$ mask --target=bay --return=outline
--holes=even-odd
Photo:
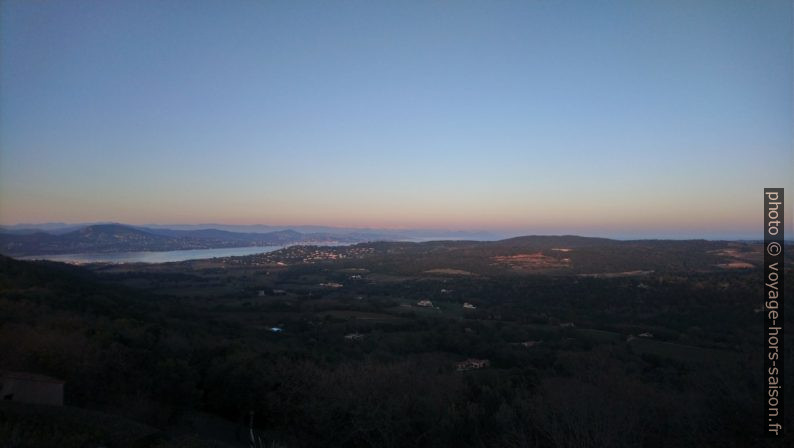
[[[47,260],[78,264],[89,263],[161,263],[213,258],[250,255],[271,252],[287,246],[277,246],[245,247],[162,251],[119,252],[111,253],[82,253],[26,256],[17,258],[27,260]]]

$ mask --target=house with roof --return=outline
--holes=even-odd
[[[486,359],[469,358],[469,359],[456,363],[456,371],[465,371],[485,368],[490,366],[490,361]]]

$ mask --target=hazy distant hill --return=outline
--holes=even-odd
[[[271,244],[275,241],[281,241],[290,242],[302,240],[305,235],[291,230],[278,231],[263,233],[254,233],[234,232],[215,229],[181,230],[154,228],[138,228],[144,231],[153,234],[171,237],[184,238],[206,239],[210,240],[233,241],[261,243]]]
[[[265,233],[241,233],[212,229],[189,230],[153,229],[116,224],[97,224],[60,234],[32,230],[16,229],[12,232],[0,233],[0,252],[7,255],[18,256],[94,252],[157,251],[254,246],[268,246],[312,242],[316,243],[333,241],[342,242],[359,242],[364,240],[349,236],[320,233],[305,234],[291,230],[284,230]]]
[[[356,241],[394,240],[407,241],[447,240],[451,239],[489,241],[499,240],[516,234],[507,234],[499,232],[479,231],[460,231],[445,229],[392,229],[357,227],[339,227],[308,225],[275,226],[271,225],[235,225],[211,223],[203,224],[153,224],[138,226],[132,226],[151,233],[173,236],[185,236],[179,231],[216,232],[216,236],[220,236],[217,232],[224,231],[229,233],[225,236],[236,239],[241,235],[249,234],[253,235],[283,231],[291,231],[315,237],[323,235],[331,235],[335,237],[345,236]],[[27,224],[18,224],[6,226],[0,226],[0,233],[11,233],[15,234],[43,232],[51,234],[61,234],[71,232],[85,227],[113,223],[103,222],[92,222],[79,224],[57,223]],[[194,234],[200,236],[205,236],[200,234]]]

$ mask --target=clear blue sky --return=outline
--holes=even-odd
[[[59,221],[77,222],[307,224],[466,229],[509,229],[528,232],[623,236],[761,237],[763,186],[789,187],[789,204],[794,203],[792,131],[792,1],[561,1],[273,2],[246,0],[212,1],[4,1],[0,9],[0,223]]]

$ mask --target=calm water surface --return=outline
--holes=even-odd
[[[153,263],[176,262],[199,259],[206,259],[219,257],[240,256],[271,252],[287,246],[268,246],[266,247],[246,247],[184,250],[148,252],[89,253],[42,255],[20,257],[20,259],[35,260],[48,260],[73,263],[90,263],[94,262],[115,263]]]

